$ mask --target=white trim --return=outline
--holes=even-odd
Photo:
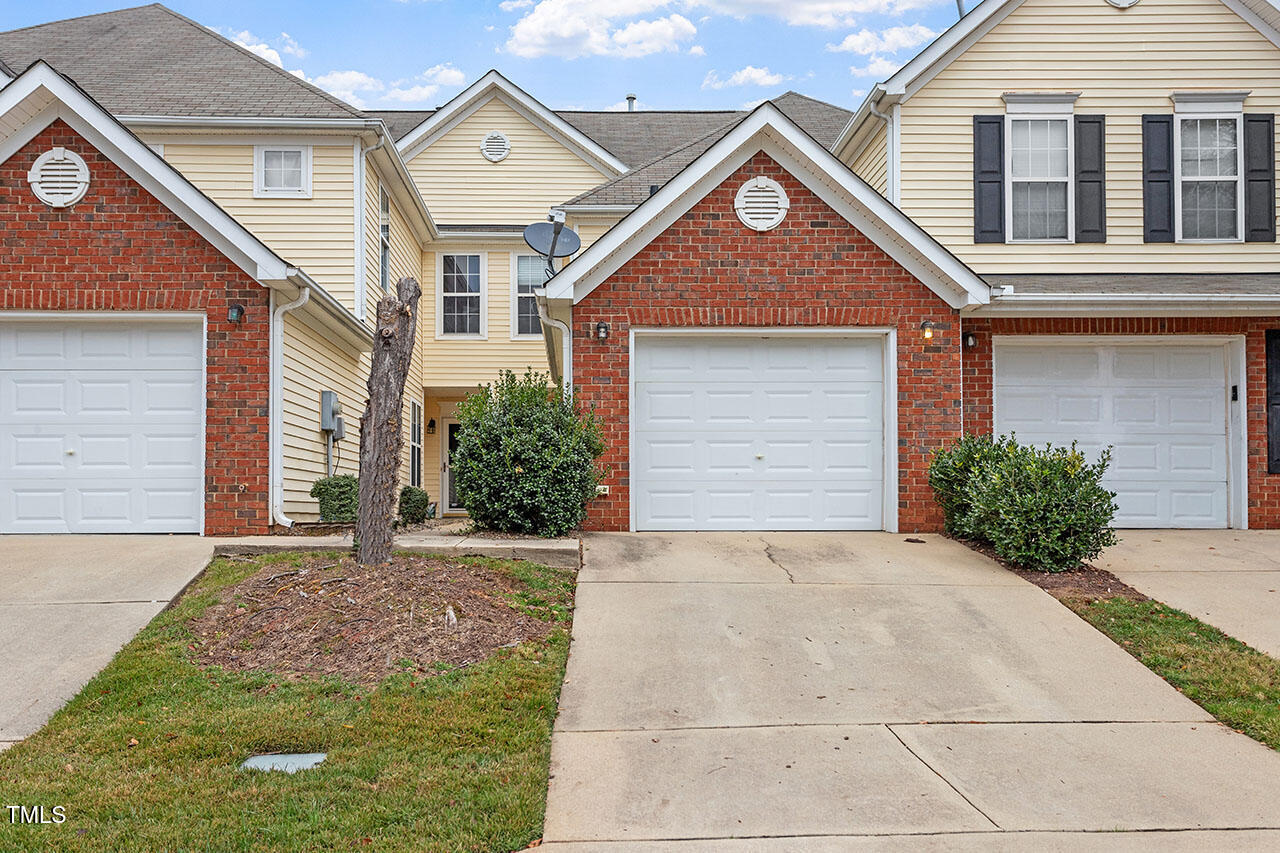
[[[449,489],[446,480],[447,476],[451,478],[452,474],[448,464],[448,424],[459,424],[457,416],[446,416],[442,414],[439,420],[439,435],[440,463],[440,494],[437,501],[440,517],[449,516],[463,516],[467,514],[464,507],[450,507],[449,502]],[[441,403],[442,413],[445,404]]]
[[[1262,296],[1246,294],[1155,294],[1087,293],[1058,294],[1048,293],[1019,293],[999,297],[974,311],[974,316],[1083,316],[1229,316],[1252,315],[1271,316],[1280,315],[1280,296]]]
[[[437,251],[435,261],[435,339],[441,341],[464,341],[487,340],[488,336],[487,311],[488,305],[488,251]],[[443,257],[448,256],[463,256],[479,256],[480,289],[479,293],[480,307],[480,333],[475,334],[444,333],[443,328]]]
[[[357,137],[353,142],[353,184],[354,262],[353,267],[355,298],[355,316],[362,321],[366,318],[367,284],[365,279],[366,273],[367,238],[366,227],[367,180],[364,145]]]
[[[1073,116],[1070,112],[1064,113],[1056,111],[1049,114],[1017,112],[1013,113],[1006,112],[1004,119],[1004,183],[1005,231],[1007,244],[1075,244],[1075,179],[1074,166],[1075,148]],[[1014,121],[1038,121],[1062,121],[1066,124],[1067,158],[1067,173],[1065,178],[1032,178],[1014,179],[1012,172],[1013,144],[1012,126]],[[1016,183],[1052,183],[1065,182],[1067,190],[1066,209],[1066,238],[1038,238],[1016,239],[1013,235],[1013,188]]]
[[[1175,113],[1173,125],[1173,148],[1174,182],[1173,190],[1175,229],[1175,242],[1191,244],[1232,244],[1244,242],[1245,222],[1243,112],[1209,113],[1190,113]],[[1237,172],[1234,182],[1236,186],[1237,234],[1235,238],[1210,239],[1204,238],[1191,239],[1183,237],[1182,199],[1181,126],[1184,121],[1195,121],[1208,119],[1234,119],[1236,123]],[[1191,180],[1228,183],[1222,179],[1197,177]]]
[[[538,258],[541,262],[543,258],[530,250],[522,252],[518,250],[511,250],[510,258],[510,339],[514,341],[539,340],[544,337],[543,332],[522,334],[518,332],[518,315],[520,294],[519,289],[518,261],[519,257],[529,257]],[[523,294],[528,298],[534,298],[536,307],[537,296],[535,291],[539,288],[535,286],[534,291],[529,294]]]
[[[701,327],[633,327],[629,329],[628,348],[628,416],[627,433],[628,471],[634,471],[635,449],[635,350],[637,337],[715,336],[762,337],[820,337],[857,338],[880,337],[884,342],[882,354],[883,376],[882,420],[883,424],[883,454],[882,527],[887,532],[899,532],[898,506],[900,493],[898,447],[898,353],[896,328],[879,326],[816,327],[723,326]],[[628,479],[629,531],[636,531],[635,479],[633,473]]]
[[[319,147],[349,147],[354,139],[359,140],[361,135],[335,135],[317,136],[313,135],[257,133],[189,134],[169,132],[161,130],[142,130],[149,139],[156,139],[171,145],[230,146],[241,147],[249,145],[261,145],[271,148],[308,146]]]
[[[569,263],[547,284],[545,297],[554,301],[580,301],[756,152],[763,151],[955,309],[984,304],[990,301],[990,289],[975,273],[813,139],[770,103],[765,102],[697,159]]]
[[[1195,92],[1173,92],[1169,98],[1173,101],[1176,114],[1190,116],[1206,116],[1217,113],[1239,113],[1243,111],[1243,103],[1250,91],[1223,92],[1197,91]]]
[[[1033,346],[1124,346],[1128,345],[1203,346],[1223,346],[1227,374],[1223,376],[1223,391],[1226,396],[1227,420],[1227,465],[1228,529],[1248,529],[1248,449],[1246,337],[1242,335],[1156,334],[1152,335],[1034,335],[992,334],[992,430],[997,422],[995,383],[998,368],[997,351],[998,345]],[[1239,401],[1230,400],[1230,390],[1233,385],[1239,389]]]
[[[165,146],[165,142],[151,142],[147,145],[160,157],[164,157]]]
[[[422,487],[425,464],[424,450],[425,420],[425,410],[422,402],[416,399],[410,399],[409,436],[409,485],[418,488]],[[412,457],[415,447],[418,451],[418,481],[414,483]],[[415,442],[414,425],[414,417],[415,411],[417,416],[417,434]]]
[[[260,144],[254,146],[254,165],[253,198],[279,198],[308,199],[312,198],[312,145]],[[286,153],[299,153],[301,163],[301,185],[297,188],[268,188],[265,184],[265,155],[267,151]]]
[[[902,162],[901,147],[901,104],[893,104],[889,113],[890,118],[886,124],[886,143],[889,160],[887,164],[887,181],[890,201],[896,206],[900,206]]]
[[[351,118],[347,119],[329,119],[245,116],[196,116],[123,114],[116,117],[120,122],[133,127],[176,127],[281,128],[316,130],[350,130],[373,131],[381,123],[380,119]]]
[[[494,97],[498,98],[523,117],[610,177],[615,177],[628,171],[628,167],[591,139],[496,71],[491,70],[397,141],[397,147],[407,162]]]
[[[1045,114],[1063,116],[1069,116],[1073,114],[1075,103],[1081,92],[1005,92],[1002,96],[1007,114]]]
[[[470,231],[466,232],[457,232],[446,230],[440,234],[439,242],[451,244],[455,242],[463,243],[473,241],[487,242],[502,241],[517,243],[525,246],[522,233],[501,231],[489,232]]]

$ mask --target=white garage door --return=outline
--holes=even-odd
[[[637,530],[815,530],[882,529],[884,458],[883,340],[879,338],[849,338],[772,336],[637,336],[634,357],[634,427],[631,481]]]
[[[203,335],[201,325],[187,321],[83,320],[0,321],[0,533],[200,532],[202,490]]]
[[[1222,345],[1138,345],[1090,346],[996,343],[994,369],[995,432],[1015,432],[1022,443],[1069,444],[1074,438],[1092,455],[1109,445],[1115,447],[1106,485],[1118,494],[1117,527],[1227,527],[1228,512],[1227,384],[1225,350]]]

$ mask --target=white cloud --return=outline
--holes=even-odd
[[[851,66],[850,73],[856,77],[873,77],[879,79],[885,79],[892,75],[900,68],[902,63],[880,56],[873,56],[865,67]]]
[[[282,31],[280,39],[280,49],[282,53],[302,59],[308,55],[308,51],[300,46],[288,33]]]
[[[233,42],[260,57],[278,66],[283,66],[281,55],[278,51],[249,31],[244,30],[240,31],[225,31],[225,33]]]
[[[864,55],[893,53],[920,45],[935,38],[937,33],[922,25],[914,24],[889,28],[879,32],[875,32],[865,29],[848,35],[838,44],[827,44],[827,51],[852,52]]]
[[[701,45],[693,45],[688,49],[688,54],[692,56],[705,56],[706,54],[705,48]]]
[[[508,53],[527,58],[549,55],[570,59],[589,55],[633,57],[678,50],[696,35],[696,27],[683,15],[673,14],[651,18],[640,17],[671,5],[670,0],[541,0],[511,27],[505,49]]]
[[[360,109],[367,107],[365,97],[382,93],[387,88],[384,82],[359,71],[348,70],[344,71],[334,71],[318,77],[310,82]]]
[[[777,18],[792,26],[816,26],[828,28],[853,26],[857,16],[865,14],[897,14],[903,11],[932,5],[935,0],[687,0],[689,5],[740,18],[764,16]]]
[[[721,79],[715,70],[708,72],[702,84],[702,89],[723,89],[728,87],[747,86],[774,86],[789,78],[783,75],[772,72],[766,67],[757,67],[749,65],[731,74],[727,79]]]
[[[431,84],[410,86],[406,88],[394,87],[386,91],[380,100],[391,101],[401,104],[410,104],[423,105],[439,91],[440,86]]]
[[[467,80],[464,72],[449,63],[435,65],[427,69],[417,78],[423,82],[440,86],[460,86]]]
[[[533,0],[505,0],[499,4],[499,8],[505,12],[510,12],[525,8],[533,7],[534,3]]]
[[[748,101],[741,105],[740,109],[746,111],[754,110],[757,107],[768,100],[768,98],[761,98]]]
[[[866,89],[859,88],[851,89],[851,97],[855,99],[860,99],[865,97],[867,93]]]

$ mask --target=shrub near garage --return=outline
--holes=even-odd
[[[501,531],[558,537],[578,526],[585,519],[587,502],[593,497],[601,476],[596,462],[605,450],[599,426],[593,414],[579,412],[571,396],[558,387],[547,386],[547,376],[529,371],[522,378],[503,370],[498,381],[465,399],[458,407],[459,435],[451,466],[458,499],[478,526]]]
[[[425,490],[412,486],[404,486],[400,493],[398,507],[398,515],[400,524],[421,524],[428,518],[430,507],[429,495]]]

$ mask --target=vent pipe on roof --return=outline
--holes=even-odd
[[[956,0],[956,4],[958,12],[959,17],[963,19],[965,12],[963,4],[963,0]]]
[[[626,94],[627,108],[627,112],[634,112],[636,104],[637,98],[636,94]]]

